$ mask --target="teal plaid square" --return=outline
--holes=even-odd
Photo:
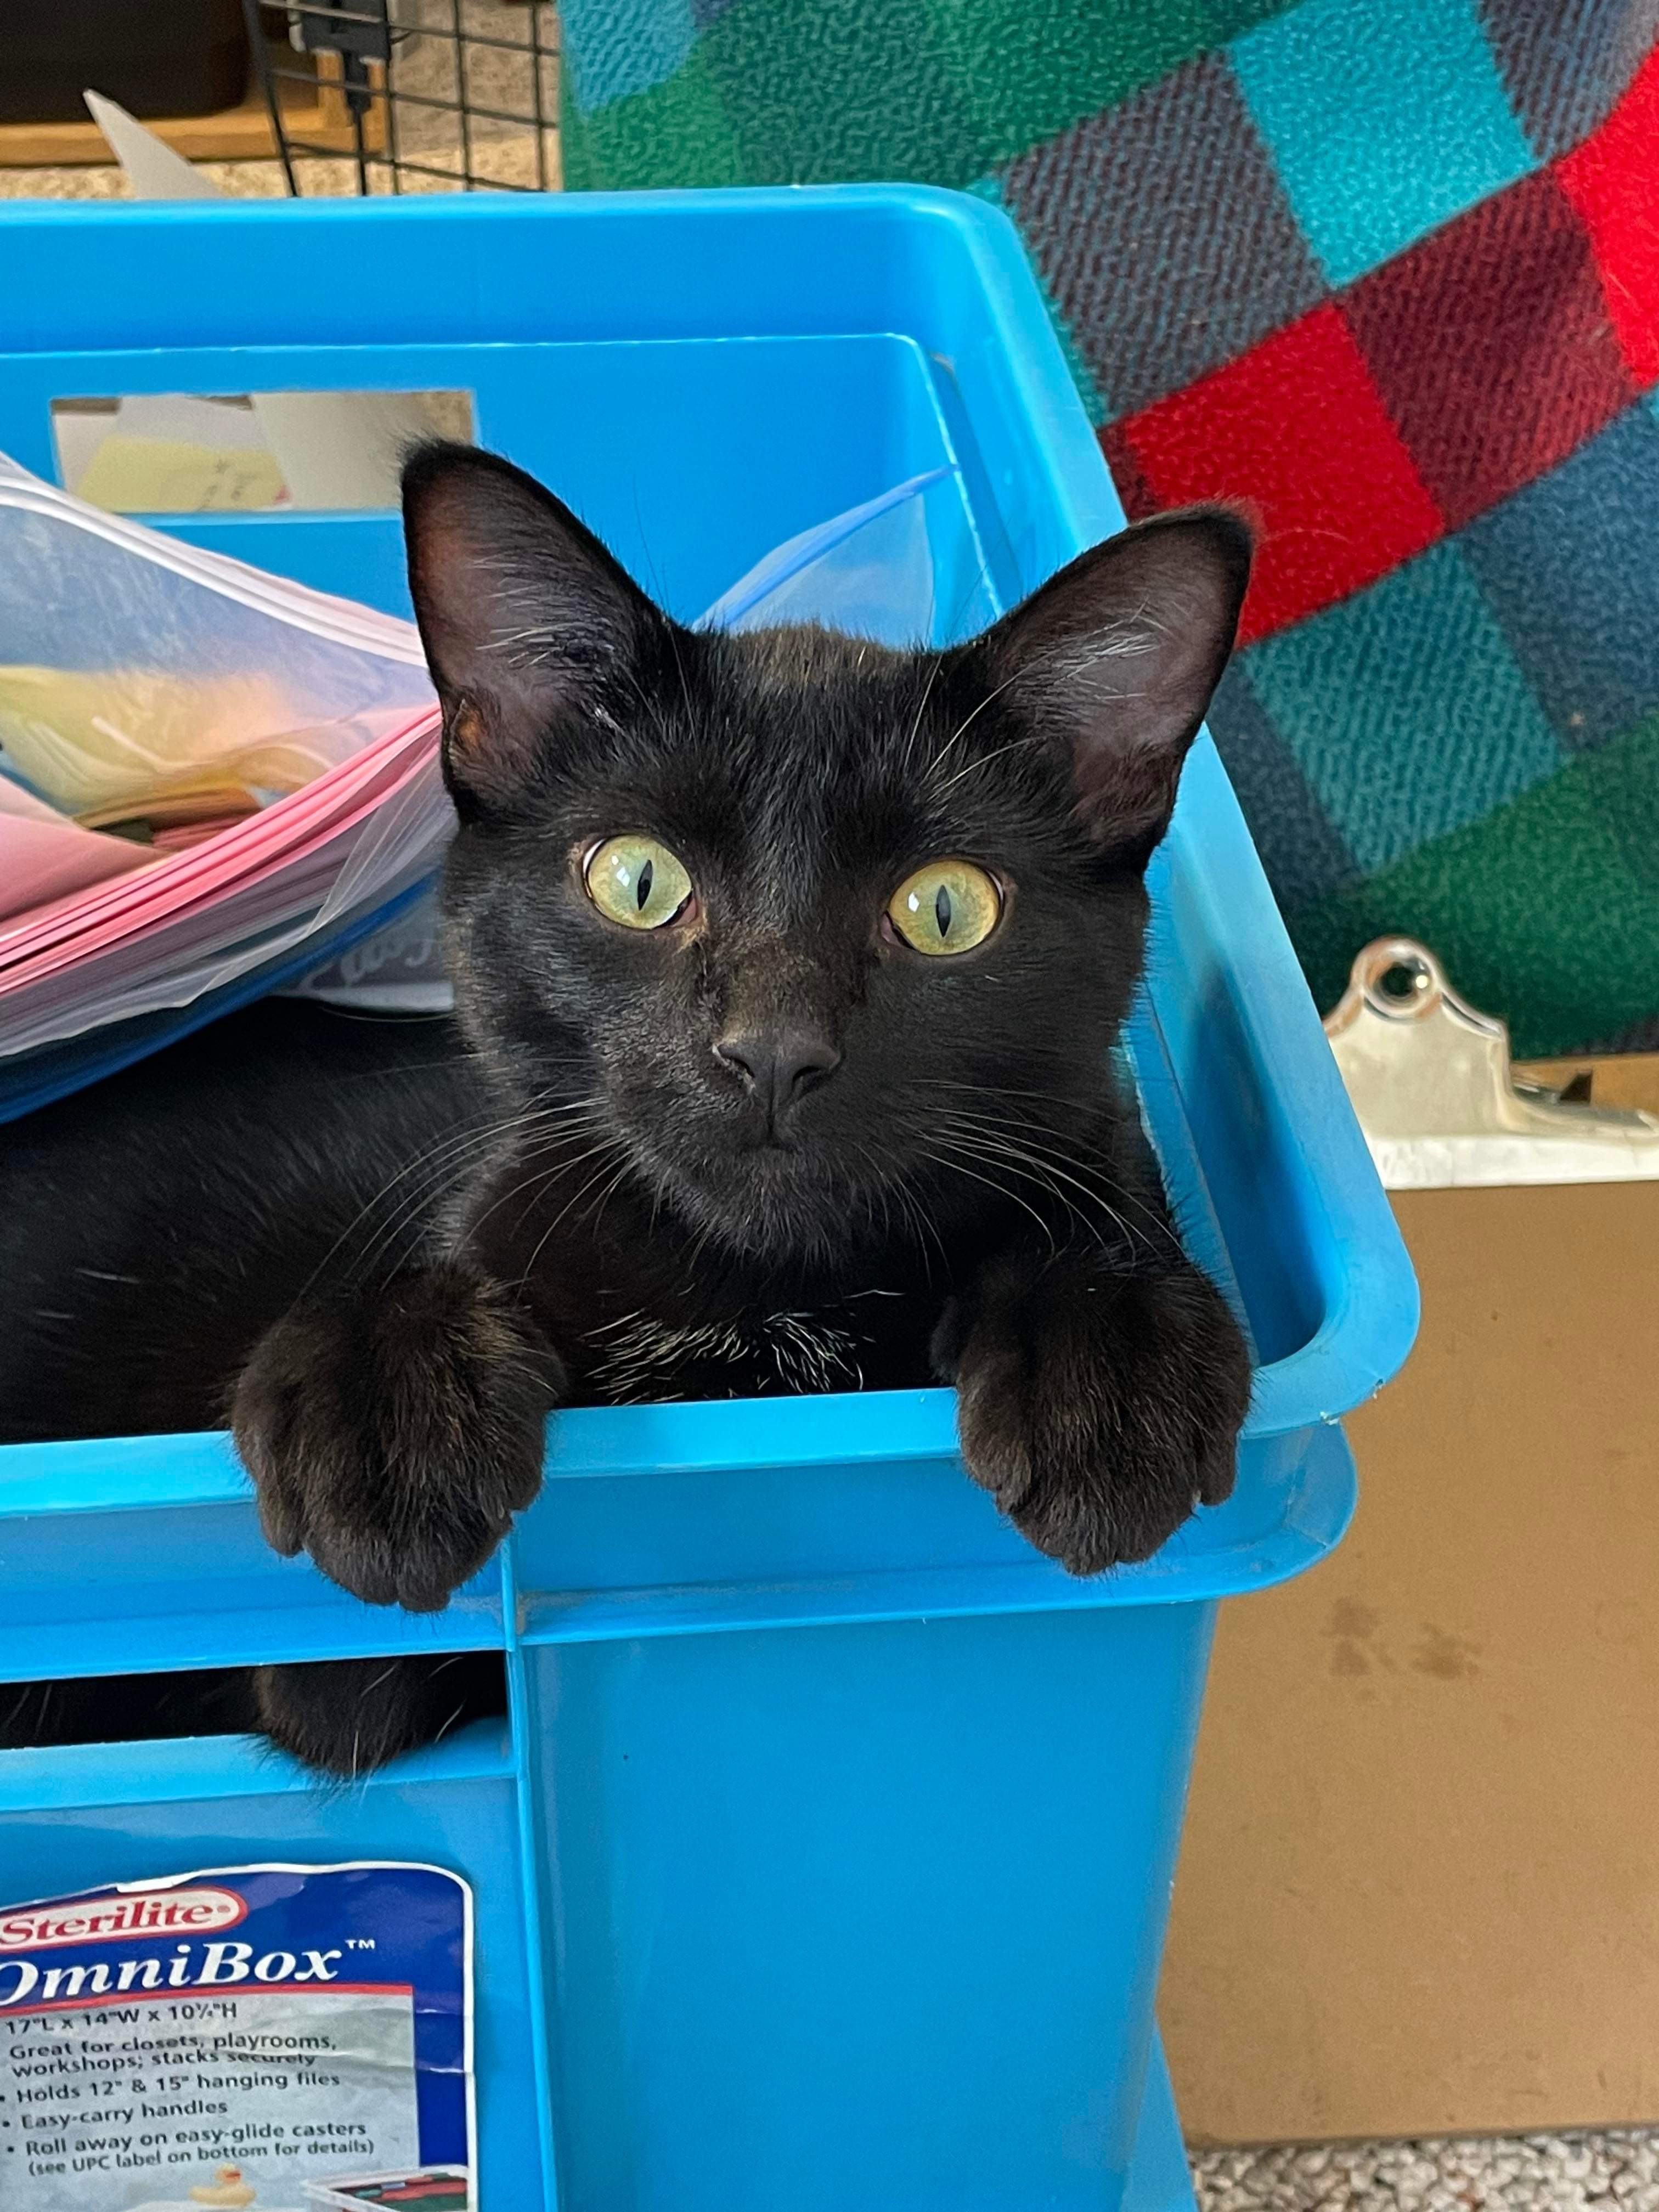
[[[1352,599],[1247,650],[1249,684],[1362,869],[1376,870],[1487,812],[1554,773],[1565,757],[1502,631],[1454,541],[1435,546]]]
[[[1303,0],[1304,3],[1239,39],[1228,51],[1255,121],[1272,149],[1289,198],[1332,283],[1346,284],[1476,201],[1528,173],[1537,162],[1505,95],[1495,60],[1468,0]]]

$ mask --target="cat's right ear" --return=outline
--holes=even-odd
[[[1102,850],[1131,866],[1142,867],[1169,825],[1184,759],[1231,652],[1251,565],[1252,532],[1242,516],[1225,507],[1200,507],[1140,522],[1075,558],[967,650],[982,656],[995,690],[1045,738],[1070,755],[1079,821]]]
[[[592,720],[661,637],[668,622],[592,533],[532,477],[500,457],[470,447],[437,442],[418,448],[405,464],[401,483],[410,591],[429,670],[444,712],[444,772],[462,814],[508,804],[534,781],[538,763],[562,732]]]

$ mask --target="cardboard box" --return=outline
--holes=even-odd
[[[1403,1376],[1350,1422],[1363,1495],[1352,1534],[1322,1567],[1287,1587],[1223,1607],[1165,1965],[1161,2016],[1188,2137],[1206,2143],[1490,2131],[1659,2122],[1659,1182],[1403,1192],[1395,1203],[1423,1286],[1423,1332]],[[1659,1106],[1659,1060],[1598,1069],[1597,1102]]]

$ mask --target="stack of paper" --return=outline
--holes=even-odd
[[[438,769],[436,709],[414,627],[186,546],[89,507],[0,461],[0,1062],[31,1054],[102,1025],[191,1006],[239,980],[313,967],[433,872],[454,823]]]

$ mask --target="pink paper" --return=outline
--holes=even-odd
[[[9,988],[19,968],[36,974],[35,963],[53,951],[76,960],[132,930],[150,927],[176,908],[212,894],[230,898],[242,884],[285,859],[300,857],[310,844],[367,805],[377,805],[410,769],[430,759],[436,749],[438,717],[428,710],[300,789],[199,844],[149,862],[142,875],[51,899],[0,928],[0,989]]]
[[[83,830],[4,776],[0,776],[0,918],[17,915],[83,893],[92,886],[151,863],[148,849],[116,837]]]
[[[365,840],[375,835],[375,820],[389,800],[378,797],[296,855],[240,887],[233,902],[208,896],[172,914],[156,927],[125,934],[88,958],[58,957],[0,982],[6,1025],[15,1034],[70,1001],[84,1006],[90,998],[118,997],[159,974],[178,975],[185,967],[230,956],[252,935],[310,921]],[[434,774],[429,760],[411,769],[390,794],[392,801]]]
[[[412,729],[383,738],[306,787],[190,850],[153,861],[142,877],[64,899],[29,916],[22,927],[0,932],[0,996],[9,995],[70,965],[96,958],[107,949],[137,935],[149,936],[173,918],[211,906],[222,906],[229,922],[242,898],[290,870],[301,873],[316,851],[368,821],[430,769],[436,749],[436,717],[428,714]]]

